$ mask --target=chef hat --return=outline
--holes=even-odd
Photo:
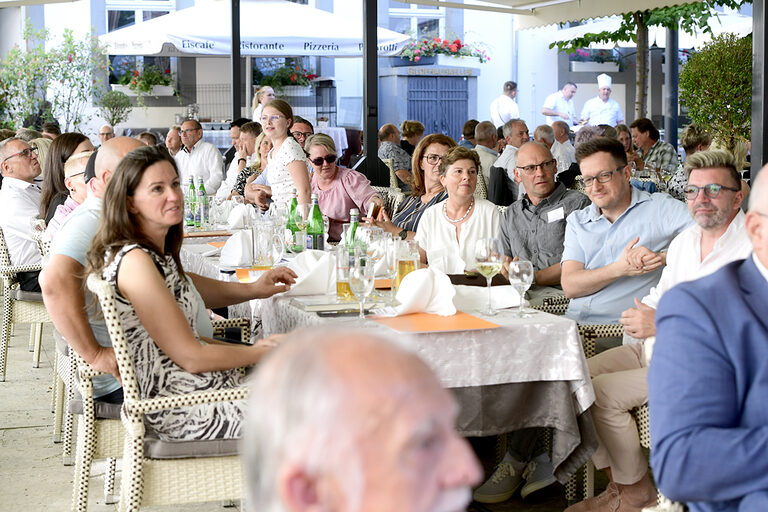
[[[602,88],[604,87],[611,88],[612,84],[612,80],[610,76],[604,73],[599,75],[598,74],[597,80],[598,84],[598,88]]]

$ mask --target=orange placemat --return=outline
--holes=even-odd
[[[232,234],[231,232],[224,230],[220,230],[218,231],[195,231],[185,232],[184,235],[185,238],[213,237],[222,236],[231,236]]]
[[[222,248],[227,243],[222,241],[223,242],[208,242],[207,244],[213,247],[218,248]]]
[[[391,280],[387,278],[385,279],[375,279],[374,286],[377,289],[390,289],[391,287]]]
[[[395,317],[371,317],[371,319],[398,332],[405,333],[424,333],[441,332],[462,331],[486,329],[491,329],[499,327],[499,325],[469,314],[462,312],[458,312],[454,315],[450,316],[442,316],[433,314],[417,313]]]
[[[257,272],[250,268],[238,268],[234,271],[236,276],[241,283],[249,283],[253,282],[257,280],[258,276],[250,274],[252,271]]]

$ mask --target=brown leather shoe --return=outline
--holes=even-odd
[[[635,506],[622,499],[621,487],[611,482],[603,493],[591,498],[578,503],[569,508],[564,512],[642,512],[643,507],[654,505],[656,501],[655,498],[648,503],[639,506]]]

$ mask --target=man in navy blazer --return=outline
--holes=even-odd
[[[686,502],[692,512],[726,511],[767,511],[768,504],[768,173],[765,166],[759,174],[752,189],[745,223],[754,251],[749,258],[731,263],[710,276],[674,287],[662,297],[656,316],[657,336],[648,376],[652,442],[651,461],[658,487],[668,498]]]

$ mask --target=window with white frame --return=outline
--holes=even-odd
[[[408,34],[417,39],[429,39],[435,37],[445,38],[445,7],[429,6],[411,4],[394,1],[390,1],[389,16],[390,14],[390,29],[401,33]]]
[[[107,32],[110,32],[145,22],[172,12],[176,11],[176,0],[106,0],[106,7],[105,11]],[[174,74],[177,70],[177,57],[151,57],[120,55],[110,55],[110,61],[112,68],[110,75],[110,83],[115,83],[125,73],[135,69],[142,69],[148,66],[155,66],[162,70],[167,70]]]

